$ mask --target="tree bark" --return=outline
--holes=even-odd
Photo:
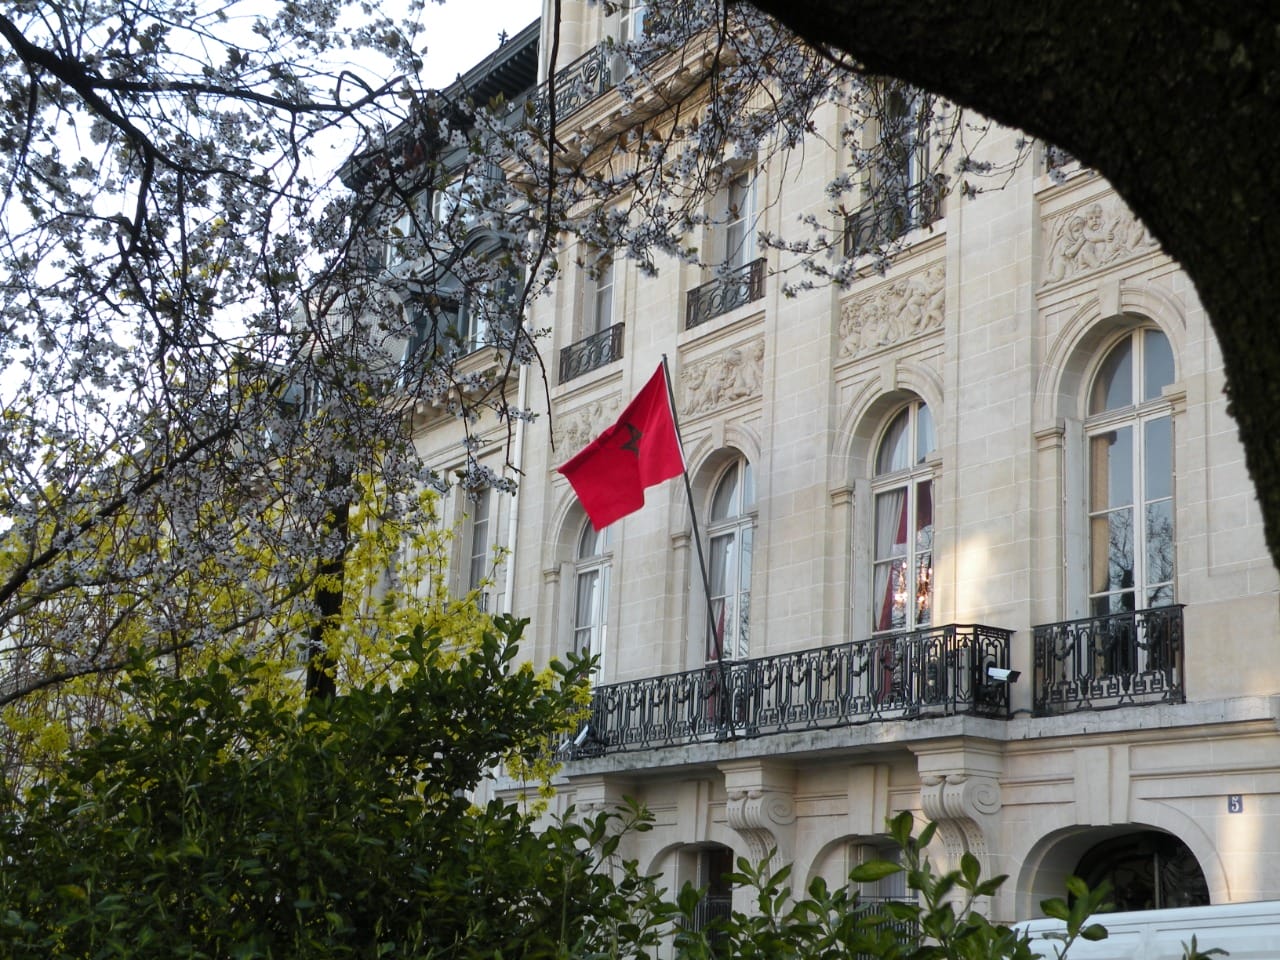
[[[1105,176],[1170,255],[1189,273],[1207,310],[1224,357],[1230,403],[1262,510],[1269,551],[1280,566],[1280,336],[1275,335],[1280,303],[1280,229],[1277,149],[1280,145],[1280,12],[1275,5],[1231,0],[1040,0],[1032,5],[1021,0],[751,0],[811,43],[843,49],[869,72],[899,77],[1059,146]]]
[[[349,493],[352,477],[351,467],[334,463],[330,468],[325,485],[325,497],[335,501],[324,526],[327,539],[334,542],[333,554],[321,558],[317,565],[317,577],[314,596],[318,621],[309,630],[305,690],[309,697],[330,698],[336,695],[335,660],[329,649],[329,634],[341,617],[345,596],[345,572],[350,540],[350,502]]]

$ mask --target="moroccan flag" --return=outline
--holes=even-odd
[[[670,404],[664,365],[660,367],[623,412],[618,420],[558,470],[569,480],[597,532],[644,505],[644,489],[680,474],[683,470],[683,459]]]

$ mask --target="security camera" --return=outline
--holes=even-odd
[[[1016,682],[1020,676],[1020,672],[1012,669],[993,666],[987,667],[987,675],[989,679],[999,682],[1010,683]]]
[[[582,728],[573,740],[573,745],[576,747],[581,747],[588,737],[591,730],[590,724],[584,724]]]

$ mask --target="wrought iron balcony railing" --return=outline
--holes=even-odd
[[[764,288],[765,260],[760,258],[734,270],[723,277],[717,278],[689,291],[687,296],[685,329],[690,329],[762,297]]]
[[[554,74],[554,100],[557,123],[563,122],[566,118],[592,101],[613,86],[607,46],[601,43]],[[535,96],[533,111],[534,117],[540,127],[548,118],[549,93],[550,85],[544,85]]]
[[[624,324],[619,323],[565,347],[561,350],[559,365],[559,382],[564,383],[621,358],[623,354],[623,340]]]
[[[599,687],[593,691],[590,719],[576,739],[561,750],[561,756],[580,757],[860,724],[877,721],[966,713],[1003,719],[1008,717],[1008,685],[988,679],[988,667],[1008,668],[1009,631],[982,625],[953,624],[769,657],[732,662],[713,662],[698,670]]]
[[[707,893],[696,904],[693,915],[691,927],[695,930],[704,930],[715,921],[728,920],[732,914],[732,896],[728,894],[713,894]]]
[[[858,909],[884,918],[883,926],[895,932],[900,943],[916,945],[920,938],[920,925],[917,921],[889,919],[884,910],[884,905],[892,903],[916,904],[915,899],[908,899],[905,895],[893,897],[881,896],[870,896],[859,894],[857,904]],[[869,956],[862,954],[858,956]]]
[[[1184,702],[1183,605],[1172,605],[1039,626],[1034,629],[1034,712],[1041,716],[1144,704]]]
[[[932,224],[941,217],[942,192],[934,179],[927,179],[908,186],[895,197],[885,188],[880,189],[885,193],[844,219],[844,253],[846,257],[863,255],[902,236],[911,230]]]

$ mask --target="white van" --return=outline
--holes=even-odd
[[[1076,940],[1067,954],[1067,960],[1183,960],[1185,944],[1190,945],[1193,934],[1201,953],[1215,947],[1229,952],[1229,960],[1280,960],[1280,901],[1260,901],[1094,915],[1089,922],[1100,922],[1108,931],[1108,938],[1098,941]],[[1055,958],[1061,949],[1065,925],[1062,921],[1044,918],[1016,923],[1014,929],[1027,932],[1033,949],[1040,957]]]

